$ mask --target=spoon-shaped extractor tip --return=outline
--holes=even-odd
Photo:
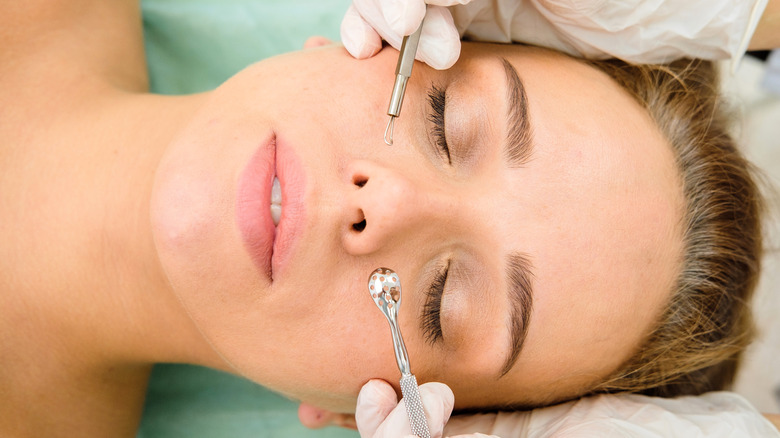
[[[370,274],[368,282],[368,288],[372,298],[378,307],[384,311],[384,308],[391,309],[396,308],[400,306],[401,296],[401,287],[399,275],[389,268],[378,268]]]
[[[403,340],[398,322],[398,312],[401,302],[401,288],[400,279],[397,273],[390,269],[386,268],[378,268],[371,273],[368,280],[368,289],[371,296],[377,306],[387,319],[390,325],[395,355],[399,369],[403,375],[411,374],[407,352]]]

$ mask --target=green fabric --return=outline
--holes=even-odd
[[[355,438],[359,435],[354,431],[333,427],[317,430],[306,429],[297,419],[297,404],[249,381],[236,376],[197,366],[162,364],[154,368],[148,391],[146,406],[137,438],[274,438],[278,437],[293,438]]]
[[[311,35],[321,35],[338,42],[340,21],[350,2],[345,0],[144,0],[142,4],[146,48],[152,91],[164,94],[183,94],[213,89],[231,76],[251,63],[278,54],[302,49],[305,40]]]
[[[145,41],[152,91],[164,94],[185,94],[212,89],[249,64],[274,55],[300,49],[308,36],[319,34],[338,41],[340,20],[349,4],[349,0],[142,0]],[[328,428],[314,431],[304,428],[297,419],[297,404],[239,377],[195,366],[165,364],[156,366],[152,375],[138,438],[202,438],[283,437],[356,438],[358,433],[338,428]]]

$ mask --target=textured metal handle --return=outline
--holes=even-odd
[[[398,60],[395,73],[398,75],[406,76],[407,78],[411,76],[413,66],[423,26],[422,21],[418,28],[411,34],[403,38]]]
[[[410,374],[403,374],[400,380],[400,385],[408,416],[412,432],[414,434],[421,438],[431,438],[422,404],[416,379],[414,375]]]

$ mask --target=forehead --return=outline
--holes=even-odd
[[[502,254],[518,251],[528,254],[534,266],[534,302],[528,336],[519,361],[507,377],[515,383],[507,388],[537,391],[541,385],[576,387],[610,372],[631,354],[648,330],[668,296],[677,273],[681,244],[680,221],[682,209],[681,185],[672,151],[648,114],[618,84],[596,69],[561,55],[535,49],[497,46],[489,50],[513,63],[525,86],[534,140],[533,158],[522,168],[504,170],[495,203],[502,206],[493,226],[498,230],[495,244],[502,248]],[[464,46],[464,56],[484,56],[473,51],[480,48]]]

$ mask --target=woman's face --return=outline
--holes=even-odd
[[[238,373],[288,395],[329,409],[349,411],[362,384],[373,377],[396,383],[400,376],[394,357],[389,326],[367,292],[368,275],[379,266],[398,272],[404,293],[398,317],[417,381],[442,381],[453,387],[457,408],[535,402],[574,395],[614,370],[635,351],[668,297],[678,269],[681,247],[681,189],[672,154],[647,114],[616,84],[594,69],[565,57],[534,48],[466,43],[459,63],[447,72],[416,64],[390,146],[382,142],[398,51],[387,48],[369,60],[355,61],[340,47],[328,47],[272,58],[245,69],[218,89],[169,148],[158,170],[152,201],[152,221],[161,263],[175,292],[209,343]],[[275,227],[270,213],[272,179],[281,181],[281,222]]]

